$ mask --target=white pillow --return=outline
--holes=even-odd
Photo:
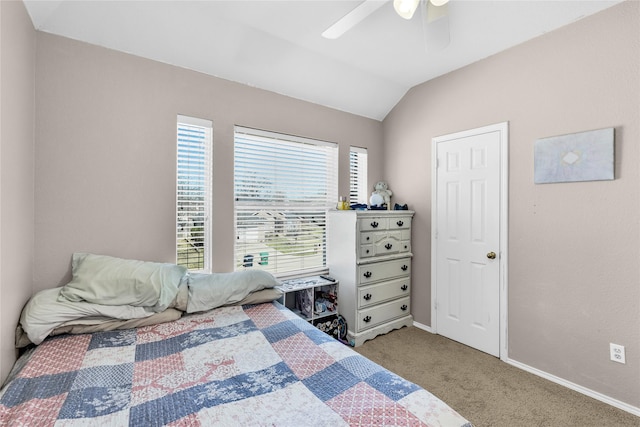
[[[61,298],[74,302],[82,301],[106,305],[130,305],[150,308],[156,312],[164,311],[175,300],[181,281],[187,278],[187,268],[177,265],[124,259],[101,255],[74,253],[72,263],[72,280],[59,291]]]
[[[96,304],[85,302],[71,302],[59,296],[62,288],[59,287],[40,291],[33,296],[24,307],[20,319],[20,324],[31,342],[39,345],[52,331],[63,323],[91,316],[98,316],[116,319],[136,319],[148,317],[154,314],[143,307],[136,307],[128,305],[113,306]]]
[[[274,276],[263,270],[248,270],[239,272],[225,273],[201,274],[190,274],[188,283],[189,289],[189,299],[187,305],[187,312],[190,313],[209,310],[220,306],[238,303],[251,293],[257,291],[267,288],[272,288],[281,284]]]

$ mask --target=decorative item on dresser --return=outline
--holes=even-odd
[[[406,210],[400,211],[355,211],[329,211],[327,229],[327,263],[333,277],[340,282],[338,297],[340,304],[340,314],[346,318],[348,329],[347,338],[351,345],[358,346],[367,340],[401,327],[412,325],[413,319],[410,313],[411,235],[411,222],[414,212]]]

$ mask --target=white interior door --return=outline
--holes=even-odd
[[[433,307],[435,314],[435,332],[495,356],[500,357],[501,331],[501,315],[501,264],[506,258],[502,237],[506,220],[502,217],[503,185],[502,173],[504,140],[506,136],[506,123],[445,136],[434,139],[435,175],[433,209],[433,233],[432,290],[435,294]]]

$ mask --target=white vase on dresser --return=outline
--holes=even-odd
[[[328,212],[327,221],[327,263],[331,276],[340,282],[338,297],[340,302],[339,313],[346,319],[348,328],[347,337],[351,345],[358,346],[367,340],[401,327],[413,325],[413,319],[410,313],[411,278],[411,223],[414,211],[356,210],[337,210]]]

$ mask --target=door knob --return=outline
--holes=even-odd
[[[487,253],[487,258],[491,259],[495,259],[496,257],[496,253],[494,252],[491,252]]]

